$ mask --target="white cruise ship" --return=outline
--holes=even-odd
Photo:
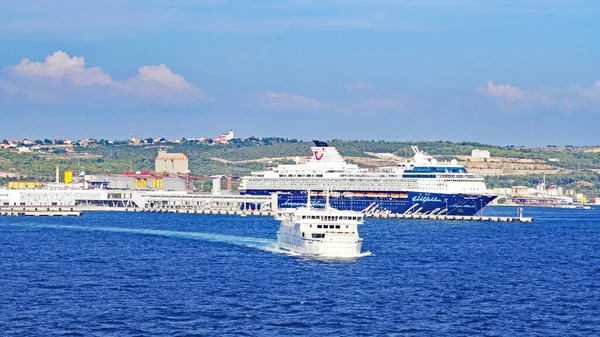
[[[248,176],[242,178],[240,189],[243,194],[264,195],[278,192],[278,208],[299,207],[306,204],[307,190],[313,191],[316,204],[324,205],[325,190],[330,190],[331,204],[335,209],[359,211],[365,213],[380,213],[474,215],[495,198],[495,195],[488,194],[483,177],[469,173],[454,160],[448,163],[440,163],[435,159],[413,146],[415,154],[412,162],[398,164],[398,166],[372,171],[346,162],[336,149],[321,141],[314,141],[316,145],[312,148],[312,155],[302,162],[290,165],[280,165],[265,171],[253,172]]]

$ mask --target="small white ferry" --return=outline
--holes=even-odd
[[[364,223],[364,214],[356,211],[342,211],[332,208],[327,202],[325,208],[311,208],[309,196],[307,207],[295,209],[283,209],[276,214],[276,219],[282,221],[277,234],[277,239],[279,248],[303,255],[337,258],[348,258],[361,256],[362,239],[358,235],[358,225]]]

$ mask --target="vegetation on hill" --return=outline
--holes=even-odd
[[[0,171],[9,171],[16,172],[24,179],[53,180],[56,165],[60,166],[62,171],[69,169],[77,173],[81,170],[93,174],[118,173],[142,170],[153,170],[155,158],[159,149],[165,149],[171,152],[181,152],[188,156],[191,173],[210,175],[231,173],[235,176],[240,176],[275,165],[283,161],[239,162],[264,158],[276,158],[311,155],[310,148],[313,143],[275,137],[262,139],[251,137],[244,139],[235,139],[227,144],[215,144],[186,141],[179,143],[168,143],[136,145],[120,142],[110,144],[106,141],[89,144],[85,146],[75,145],[75,154],[70,155],[60,154],[12,153],[8,151],[0,151]],[[433,155],[449,158],[460,155],[470,155],[473,149],[488,150],[493,157],[502,157],[538,159],[555,166],[576,171],[576,173],[565,175],[547,175],[548,184],[554,184],[586,193],[590,196],[600,196],[600,177],[592,169],[600,170],[600,153],[584,152],[582,148],[568,147],[553,147],[531,148],[508,146],[502,147],[470,142],[455,143],[446,141],[422,142],[396,142],[353,140],[347,141],[334,139],[328,143],[336,147],[343,156],[368,157],[367,152],[376,153],[392,153],[402,157],[412,157],[411,146],[416,145],[422,150]],[[485,178],[489,187],[509,187],[515,185],[535,186],[542,177],[536,176],[502,176]],[[224,159],[232,162],[215,161],[210,158]],[[88,153],[88,157],[81,157],[81,153]],[[0,182],[6,182],[9,178],[1,178]],[[552,158],[557,161],[547,161]]]

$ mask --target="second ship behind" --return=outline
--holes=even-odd
[[[242,178],[240,188],[241,194],[258,195],[267,195],[278,192],[277,203],[279,208],[296,208],[306,205],[308,189],[312,194],[312,204],[316,207],[325,207],[325,195],[329,193],[331,206],[336,209],[358,211],[364,213],[403,214],[474,215],[497,197],[487,192],[483,177],[468,173],[466,169],[454,160],[448,163],[438,163],[437,160],[413,147],[415,154],[412,162],[399,164],[395,167],[370,171],[355,164],[348,164],[335,148],[322,141],[314,141],[313,154],[304,161],[289,165],[279,165],[265,171],[253,172],[248,176]]]

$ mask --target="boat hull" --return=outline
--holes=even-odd
[[[345,258],[360,257],[362,246],[362,239],[347,235],[337,235],[332,233],[326,234],[324,238],[320,239],[310,239],[302,238],[296,233],[286,233],[285,230],[280,230],[277,234],[278,244],[279,248],[285,250],[293,252],[302,255],[318,257]]]
[[[332,191],[329,201],[332,207],[341,210],[359,211],[366,214],[423,214],[474,215],[481,211],[485,206],[495,199],[496,195],[452,194],[417,192],[393,192],[377,193],[371,192],[367,193],[359,192],[349,193]],[[307,201],[307,192],[301,191],[284,191],[278,193],[277,202],[279,208],[295,208],[305,206]],[[311,204],[315,207],[324,207],[327,199],[323,194],[315,191],[316,195],[311,192]],[[256,195],[268,195],[277,191],[261,190],[245,191],[245,194]]]

